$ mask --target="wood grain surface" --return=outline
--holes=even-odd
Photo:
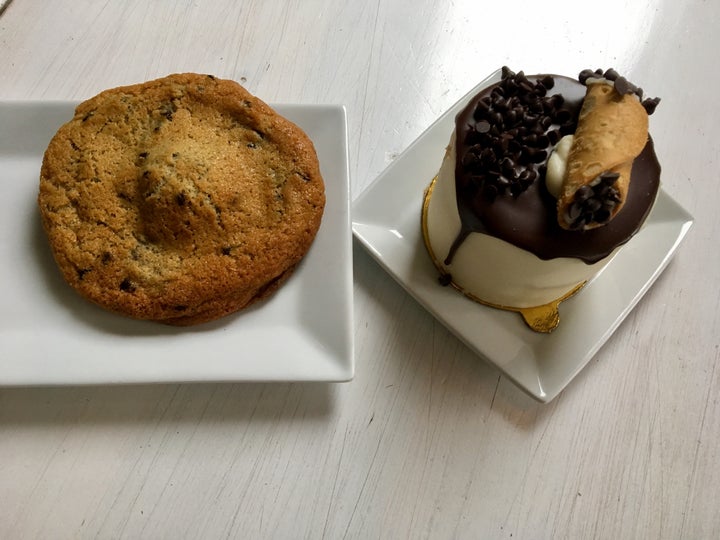
[[[446,109],[497,67],[573,75],[586,67],[613,67],[662,100],[650,123],[663,168],[663,188],[695,216],[696,224],[663,275],[579,376],[551,404],[539,405],[465,347],[394,282],[356,242],[354,249],[355,380],[341,384],[202,384],[0,389],[0,538],[530,538],[636,538],[699,539],[720,537],[720,331],[719,180],[720,73],[710,61],[719,44],[720,3],[712,1],[610,0],[598,8],[564,0],[551,9],[547,3],[422,0],[389,2],[177,0],[120,2],[15,0],[0,15],[0,100],[79,100],[104,89],[184,70],[236,79],[268,103],[338,103],[347,107],[352,195],[356,196]]]

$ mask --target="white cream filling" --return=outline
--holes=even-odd
[[[546,175],[546,186],[550,194],[557,199],[561,196],[563,182],[566,175],[568,156],[575,136],[571,134],[561,138],[554,148],[548,160]]]

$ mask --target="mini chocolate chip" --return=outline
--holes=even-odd
[[[571,121],[562,124],[559,129],[560,133],[564,136],[564,135],[568,135],[574,133],[575,129],[575,127]]]
[[[615,183],[619,177],[620,175],[619,173],[615,172],[605,172],[600,175],[600,178],[601,182],[607,185],[611,185]]]
[[[505,157],[500,161],[500,165],[502,173],[507,176],[512,176],[515,167],[513,161],[509,157]]]
[[[557,109],[553,118],[554,122],[559,124],[563,124],[571,120],[572,116],[571,112],[567,109],[561,108],[562,109]]]
[[[593,191],[591,187],[587,185],[584,185],[577,189],[573,200],[579,202],[583,202],[588,199],[593,195]]]
[[[613,68],[609,68],[609,69],[605,71],[604,76],[605,79],[612,81],[614,81],[620,77],[619,73],[614,69]]]
[[[537,136],[537,140],[536,145],[540,148],[546,148],[551,145],[548,136],[545,134],[541,134]]]
[[[558,129],[553,129],[555,130],[548,131],[546,135],[548,139],[550,144],[554,145],[558,143],[561,137],[560,132]]]
[[[486,148],[481,151],[479,157],[480,161],[485,167],[495,162],[496,160],[495,154],[491,148]]]
[[[452,281],[452,275],[448,273],[443,273],[438,277],[438,281],[440,285],[445,286],[449,286]]]
[[[656,108],[660,101],[660,98],[654,97],[656,98],[648,98],[642,101],[642,105],[645,109],[648,115],[653,114]]]
[[[184,311],[188,309],[188,306],[186,305],[176,305],[172,308],[176,311]]]
[[[508,152],[515,156],[519,155],[522,149],[522,146],[520,142],[513,138],[508,141]]]
[[[541,163],[545,161],[547,159],[548,155],[546,150],[535,150],[531,155],[531,162],[536,163]]]
[[[135,291],[137,289],[136,288],[129,278],[126,278],[121,282],[119,287],[122,291],[131,293]]]
[[[464,141],[466,145],[471,145],[476,144],[482,141],[481,134],[478,134],[474,129],[470,129],[465,132],[465,141]]]
[[[596,74],[590,69],[585,69],[580,72],[578,79],[581,84],[585,84],[588,78],[596,77],[595,76]]]
[[[470,167],[480,162],[477,155],[471,152],[467,152],[462,158],[461,162],[463,166],[468,167]]]
[[[175,198],[176,202],[178,206],[183,206],[187,203],[185,194],[182,192],[178,194],[177,194]]]
[[[473,114],[475,120],[479,120],[485,118],[488,113],[489,113],[490,109],[490,104],[486,103],[482,100],[477,103],[476,109]]]
[[[573,222],[578,219],[581,214],[581,204],[578,202],[573,202],[568,208],[566,213],[566,217],[568,221]]]
[[[535,113],[539,114],[544,112],[544,110],[543,103],[541,99],[537,98],[529,103],[529,107],[532,112]]]
[[[611,212],[604,208],[602,208],[593,214],[593,221],[598,222],[596,223],[604,224],[608,222],[610,218]]]
[[[526,127],[533,127],[539,120],[539,116],[534,114],[526,114],[523,120],[523,125]]]
[[[498,153],[503,154],[507,153],[508,149],[509,141],[510,138],[503,135],[503,136],[496,138],[493,142],[493,147]]]
[[[514,78],[505,78],[501,83],[506,91],[506,95],[511,96],[517,92],[517,84]]]
[[[615,79],[614,84],[615,89],[618,94],[623,95],[627,94],[631,94],[635,92],[635,86],[624,77],[620,76]]]
[[[602,203],[597,199],[595,198],[591,198],[587,200],[586,205],[587,210],[591,212],[594,212],[598,210],[602,207]]]
[[[531,173],[535,173],[533,169],[524,169],[519,173],[518,179],[522,185],[526,187],[533,182],[534,179]]]
[[[106,264],[110,262],[112,259],[113,258],[111,253],[109,252],[104,252],[102,255],[101,260],[102,264]]]
[[[91,271],[90,270],[90,269],[83,268],[81,269],[77,269],[77,271],[78,279],[82,281],[84,277],[84,275]]]
[[[542,123],[538,122],[531,128],[531,133],[535,134],[537,136],[543,135],[545,131],[545,128],[540,124]]]
[[[256,147],[255,143],[251,142],[250,142],[245,145],[249,148],[253,148],[252,149],[256,148]]]

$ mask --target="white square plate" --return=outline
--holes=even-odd
[[[0,102],[0,183],[3,195],[0,208],[0,385],[48,385],[213,381],[347,381],[354,375],[352,316],[352,251],[346,114],[343,106],[317,105],[277,105],[276,110],[303,128],[315,144],[326,186],[327,203],[322,223],[311,250],[285,285],[270,299],[240,313],[207,324],[186,328],[174,328],[155,323],[128,319],[109,313],[84,300],[65,284],[53,260],[41,226],[36,205],[40,166],[44,149],[59,126],[72,117],[75,103],[63,102]]]
[[[561,324],[552,334],[538,334],[527,328],[519,314],[491,308],[471,301],[452,288],[439,286],[437,272],[427,253],[421,234],[421,211],[424,191],[437,173],[452,131],[456,114],[484,87],[501,79],[499,70],[477,86],[435,122],[362,193],[353,204],[353,232],[375,258],[408,292],[472,350],[495,366],[521,388],[540,401],[549,402],[574,378],[612,334],[664,269],[692,224],[692,217],[667,194],[661,190],[643,229],[621,249],[608,266],[576,295],[560,305]]]

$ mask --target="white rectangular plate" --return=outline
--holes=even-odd
[[[315,144],[325,182],[327,202],[322,224],[311,250],[285,285],[270,299],[240,313],[197,327],[179,328],[128,319],[109,313],[84,300],[65,284],[53,260],[41,226],[36,205],[40,166],[44,149],[59,126],[73,116],[74,102],[0,102],[0,184],[2,191],[0,225],[0,386],[215,381],[347,381],[354,375],[352,316],[352,251],[346,114],[344,107],[328,105],[277,105],[274,109],[303,128]]]
[[[561,324],[552,334],[539,334],[528,329],[518,314],[486,307],[469,300],[452,288],[439,286],[437,272],[425,249],[420,226],[423,192],[437,172],[453,129],[455,116],[480,89],[500,79],[498,71],[466,95],[431,126],[402,154],[355,200],[353,207],[353,232],[375,258],[408,292],[472,350],[495,366],[522,389],[540,401],[549,402],[574,378],[612,334],[664,269],[692,224],[692,217],[667,194],[661,190],[643,229],[622,249],[608,266],[576,295],[560,305]]]

